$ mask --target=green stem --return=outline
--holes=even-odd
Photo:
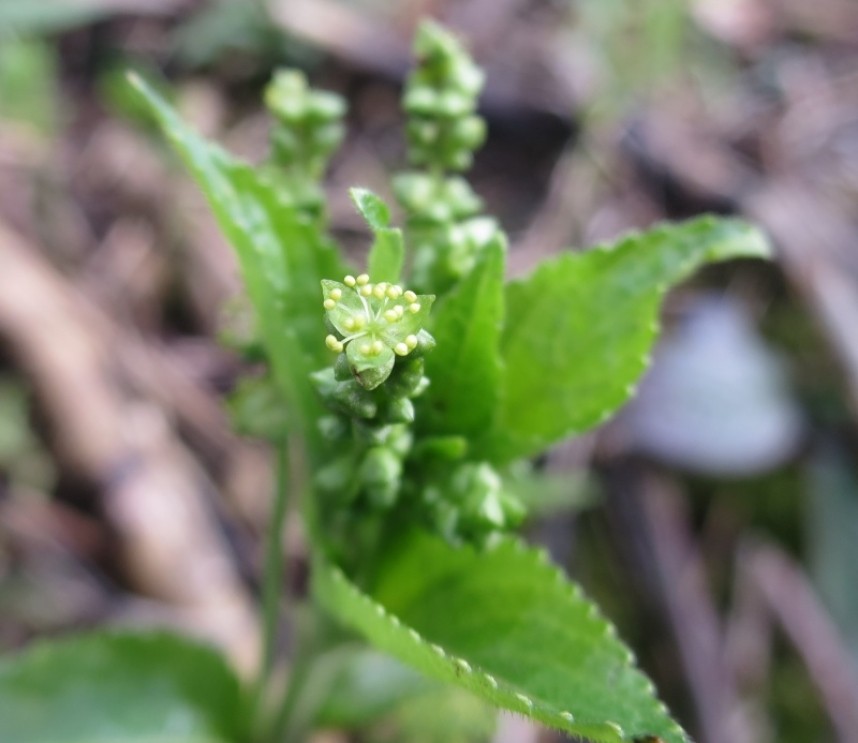
[[[289,677],[287,690],[273,723],[269,740],[273,743],[300,743],[303,739],[303,727],[299,721],[294,720],[294,714],[311,668],[313,653],[299,650]]]
[[[257,680],[255,699],[256,716],[264,709],[265,698],[274,666],[276,652],[278,616],[283,587],[284,573],[285,543],[284,532],[288,514],[289,494],[289,453],[287,441],[285,439],[276,446],[276,477],[273,508],[266,538],[262,594],[262,633],[263,645],[259,676]]]

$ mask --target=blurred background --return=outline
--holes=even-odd
[[[777,260],[715,266],[669,296],[661,345],[636,401],[601,430],[553,450],[542,462],[549,486],[529,498],[534,515],[527,528],[614,619],[672,710],[701,743],[858,742],[858,28],[858,3],[838,0],[378,0],[1,0],[0,5],[0,652],[40,638],[100,625],[171,626],[217,641],[243,670],[251,669],[257,646],[255,601],[270,489],[267,448],[234,434],[223,403],[243,369],[217,338],[235,320],[239,282],[231,254],[192,183],[136,106],[123,80],[128,68],[170,83],[181,111],[203,132],[250,159],[262,159],[268,142],[260,92],[277,66],[299,66],[315,85],[339,92],[349,101],[348,136],[327,180],[335,236],[360,251],[366,239],[346,189],[361,184],[389,196],[388,174],[405,164],[398,95],[409,68],[411,35],[420,18],[433,15],[460,33],[488,75],[481,106],[490,134],[476,161],[472,183],[511,236],[510,273],[519,276],[548,254],[610,239],[631,228],[708,211],[742,215],[764,226],[776,245]],[[319,735],[329,741],[552,741],[559,737],[514,718],[495,719],[469,697],[432,691],[347,730]],[[305,549],[297,532],[289,541],[296,591],[305,584]]]

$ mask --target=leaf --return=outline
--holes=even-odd
[[[317,555],[313,573],[316,596],[339,620],[361,631],[376,646],[433,677],[463,686],[492,704],[526,715],[553,727],[601,743],[613,743],[647,735],[658,735],[668,743],[680,743],[688,739],[653,695],[652,684],[633,666],[631,654],[615,636],[613,629],[571,583],[542,556],[511,537],[503,540],[494,548],[481,552],[468,547],[455,548],[436,537],[417,533],[386,553],[369,592],[364,592],[338,568]]]
[[[496,714],[494,710],[462,688],[430,679],[386,654],[370,648],[363,643],[349,643],[324,653],[314,661],[312,674],[304,685],[301,707],[312,709],[311,721],[314,727],[369,731],[361,739],[379,740],[436,741],[486,741],[495,727]]]
[[[387,655],[361,644],[357,646],[344,646],[321,656],[314,669],[314,678],[323,677],[318,694],[321,702],[314,719],[317,726],[326,727],[353,728],[365,726],[388,714],[404,701],[438,688],[438,684]],[[311,694],[317,690],[311,689]]]
[[[636,383],[649,364],[651,349],[658,334],[658,308],[666,290],[704,263],[738,257],[767,257],[768,243],[758,230],[739,220],[706,217],[677,225],[663,225],[643,233],[629,235],[616,244],[581,253],[568,253],[541,265],[529,278],[508,284],[506,295],[506,321],[500,349],[505,366],[499,414],[494,428],[477,447],[486,456],[498,462],[535,455],[562,438],[585,431],[602,422],[632,395]]]
[[[0,42],[0,118],[13,120],[26,126],[33,132],[43,136],[51,136],[57,130],[61,111],[61,99],[57,83],[57,62],[53,45],[41,40],[19,39],[13,38]]]
[[[350,195],[358,210],[373,231],[376,232],[390,226],[390,212],[388,207],[384,201],[377,195],[368,189],[360,188],[351,188]]]
[[[438,345],[426,359],[426,374],[432,382],[417,420],[429,433],[480,436],[490,425],[497,408],[501,371],[499,346],[503,316],[503,289],[505,248],[500,233],[484,246],[472,271],[435,308],[432,331]]]
[[[399,281],[404,261],[404,244],[401,230],[390,227],[390,210],[382,199],[371,191],[361,188],[351,188],[350,194],[354,203],[374,234],[375,238],[368,259],[368,273],[373,282],[388,282],[395,283]]]
[[[297,211],[264,173],[238,160],[192,131],[161,96],[136,75],[130,75],[129,79],[157,120],[206,196],[219,224],[236,251],[248,293],[255,310],[276,381],[295,419],[289,418],[311,442],[319,436],[314,425],[320,413],[319,402],[309,383],[309,374],[327,363],[324,339],[326,333],[318,287],[323,278],[342,275],[344,269],[335,248],[319,234],[314,224]]]
[[[399,281],[404,259],[404,248],[402,232],[397,228],[381,228],[375,234],[375,238],[368,259],[368,272],[374,282],[384,281],[394,283]]]
[[[117,11],[104,3],[76,0],[42,0],[38,3],[34,3],[30,0],[4,0],[0,5],[0,40],[28,35],[32,36],[63,32],[101,19]]]
[[[14,743],[235,743],[244,737],[245,710],[239,683],[221,656],[213,649],[167,633],[124,634],[103,633],[39,644],[0,662],[0,740]]]

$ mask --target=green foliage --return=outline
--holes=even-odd
[[[420,427],[435,434],[453,434],[478,438],[491,426],[499,399],[502,368],[499,349],[504,310],[503,288],[505,257],[505,244],[499,233],[482,250],[472,271],[442,300],[434,314],[433,332],[439,347],[427,358],[427,375],[437,383],[430,387],[419,421]]]
[[[21,36],[54,33],[75,28],[111,15],[115,10],[104,4],[89,2],[69,2],[69,0],[42,0],[38,3],[34,3],[29,0],[4,0],[0,5],[0,41]]]
[[[425,166],[439,170],[465,170],[471,165],[473,151],[482,144],[485,137],[485,123],[475,113],[477,98],[483,84],[483,74],[460,45],[456,38],[434,23],[426,22],[418,29],[414,50],[420,62],[407,81],[402,104],[409,117],[406,127],[409,158],[414,165]]]
[[[309,88],[303,74],[294,70],[282,70],[277,72],[265,92],[265,102],[275,121],[272,131],[272,162],[286,170],[296,171],[297,179],[291,185],[314,185],[324,171],[331,155],[339,146],[344,135],[342,120],[345,110],[345,103],[338,95],[325,91],[316,91]]]
[[[651,683],[633,667],[629,651],[616,638],[612,628],[546,558],[511,538],[484,552],[467,547],[455,548],[438,539],[417,533],[390,545],[369,585],[362,590],[336,567],[320,559],[313,577],[319,598],[342,621],[362,631],[376,645],[430,675],[462,686],[493,704],[535,718],[548,725],[602,743],[610,743],[645,735],[658,735],[670,743],[686,740],[684,735],[653,696]]]
[[[232,157],[215,145],[202,139],[183,122],[161,96],[136,76],[130,80],[146,102],[204,192],[223,230],[235,248],[276,382],[287,407],[294,414],[290,419],[293,429],[311,442],[317,438],[316,420],[320,417],[320,406],[310,384],[309,375],[324,364],[324,323],[319,309],[318,286],[323,277],[341,274],[344,269],[335,248],[319,231],[316,223],[301,212],[265,173]]]
[[[706,217],[683,224],[662,226],[583,253],[568,253],[542,264],[529,278],[511,283],[506,290],[507,317],[501,342],[501,354],[505,367],[497,423],[477,446],[490,458],[501,461],[534,455],[561,438],[587,430],[602,422],[633,394],[635,384],[648,365],[650,351],[657,336],[659,304],[667,289],[704,263],[738,257],[766,257],[768,245],[759,231],[743,222]]]
[[[270,160],[256,169],[196,135],[154,90],[136,77],[133,84],[200,186],[237,254],[255,319],[255,332],[242,344],[268,365],[268,373],[233,397],[233,410],[244,429],[278,441],[287,434],[308,457],[303,512],[312,549],[314,598],[335,617],[364,634],[372,643],[432,677],[460,686],[482,700],[600,743],[658,736],[668,743],[686,741],[614,632],[580,591],[542,557],[507,534],[525,515],[516,493],[527,482],[543,486],[516,461],[539,454],[554,442],[597,425],[626,400],[643,371],[657,334],[657,310],[666,290],[705,262],[766,253],[761,234],[741,222],[706,218],[675,226],[665,225],[585,253],[567,253],[547,262],[526,279],[504,285],[505,237],[493,218],[477,215],[481,203],[462,178],[448,173],[466,168],[485,128],[475,112],[482,76],[453,36],[429,23],[420,30],[415,47],[420,61],[405,90],[410,159],[419,170],[398,176],[393,187],[408,219],[404,232],[392,226],[388,205],[365,189],[352,190],[352,198],[374,234],[366,273],[346,274],[345,261],[325,233],[324,204],[318,179],[341,136],[342,102],[335,96],[310,90],[298,73],[280,73],[266,92],[266,101],[275,119]],[[296,672],[275,729],[300,730],[314,714],[301,708],[303,673]],[[272,577],[279,569],[274,531]],[[398,284],[403,273],[413,292]]]
[[[56,60],[53,51],[48,44],[40,40],[13,39],[3,40],[0,31],[0,119],[9,119],[29,127],[42,135],[51,135],[57,128],[59,121],[59,96],[56,83]],[[3,26],[2,13],[0,9],[0,30]]]
[[[240,727],[246,717],[239,683],[221,656],[212,649],[168,634],[98,634],[34,646],[23,653],[0,661],[0,740],[21,743],[237,743],[247,732]]]

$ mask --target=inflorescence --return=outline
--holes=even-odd
[[[350,365],[358,376],[369,370],[381,371],[386,379],[396,356],[406,356],[418,347],[423,326],[435,297],[431,295],[419,295],[396,284],[385,282],[371,283],[367,273],[356,277],[349,275],[344,278],[342,283],[329,280],[322,280],[323,306],[334,332],[327,335],[325,341],[328,348],[336,352],[345,352]],[[373,382],[377,381],[377,375],[369,375]]]

